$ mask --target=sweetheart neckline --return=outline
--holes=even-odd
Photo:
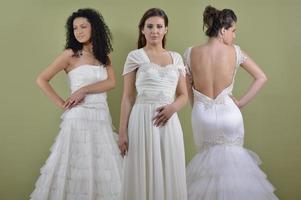
[[[73,71],[77,69],[77,68],[88,67],[100,68],[104,66],[102,65],[98,65],[86,64],[82,64],[80,65],[79,65],[73,68],[69,71],[66,73],[68,74]]]
[[[150,58],[144,49],[145,48],[141,48],[141,49],[143,53],[146,57],[148,61],[148,63],[153,64],[161,68],[165,68],[171,65],[174,65],[174,59],[172,53],[172,52],[167,50],[167,51],[169,54],[171,58],[172,61],[173,62],[165,65],[158,64],[151,61]]]

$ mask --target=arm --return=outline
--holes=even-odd
[[[70,108],[75,106],[82,101],[87,94],[98,93],[104,92],[112,89],[115,87],[116,83],[114,71],[112,65],[107,65],[106,67],[108,76],[106,80],[100,81],[83,87],[71,94],[69,98],[66,101],[64,105],[65,108]]]
[[[121,152],[121,154],[123,157],[126,153],[128,149],[128,123],[130,114],[135,101],[136,96],[135,87],[136,72],[134,71],[124,75],[124,84],[122,100],[121,105],[120,117],[119,134],[119,148]]]
[[[192,75],[186,74],[186,85],[188,96],[189,101],[191,105],[192,106],[193,106],[194,100],[192,88],[193,86],[193,80]]]
[[[64,101],[55,91],[49,83],[50,80],[59,72],[68,67],[69,63],[69,59],[73,54],[72,50],[66,50],[58,56],[52,63],[37,76],[36,81],[37,84],[42,90],[55,104],[61,108],[65,108],[62,106],[64,105]]]
[[[154,125],[159,126],[164,126],[172,115],[176,112],[180,110],[187,102],[188,96],[187,92],[186,83],[185,77],[181,75],[179,79],[176,91],[176,98],[174,102],[168,105],[162,106],[156,109],[157,112],[158,110],[158,114],[153,118],[154,124]]]
[[[243,52],[247,57],[246,61],[244,61],[241,65],[254,79],[253,83],[251,85],[244,95],[243,95],[241,99],[237,101],[235,100],[239,108],[242,108],[252,100],[263,86],[267,80],[267,78],[265,74],[255,62],[248,56]]]

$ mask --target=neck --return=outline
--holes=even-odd
[[[224,44],[221,38],[217,37],[209,37],[208,42],[210,44]]]
[[[158,52],[165,51],[165,50],[162,45],[163,44],[151,44],[147,43],[144,48],[145,49],[149,51]]]
[[[87,52],[92,53],[93,49],[92,51],[92,44],[90,43],[86,44],[84,44],[82,50],[82,51],[86,51]]]

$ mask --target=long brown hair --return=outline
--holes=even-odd
[[[139,35],[137,45],[138,43],[138,48],[143,48],[146,44],[146,39],[142,31],[145,25],[145,22],[148,18],[157,16],[163,18],[164,20],[165,27],[169,26],[168,25],[168,18],[166,14],[162,9],[158,8],[152,8],[148,10],[144,13],[144,14],[140,20],[138,27],[139,29]],[[166,39],[165,34],[162,41],[162,45],[164,49],[165,47]]]

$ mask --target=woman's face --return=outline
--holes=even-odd
[[[78,42],[83,43],[83,44],[86,43],[90,42],[91,36],[91,32],[92,30],[91,25],[87,19],[83,17],[77,17],[79,18],[75,18],[73,22],[73,31],[74,35]]]
[[[236,36],[236,32],[235,34],[236,28],[235,23],[234,21],[231,27],[227,29],[223,29],[222,32],[223,32],[222,35],[223,41],[225,44],[232,45]]]
[[[167,28],[165,25],[164,19],[161,17],[155,16],[148,18],[145,22],[145,24],[142,30],[142,32],[144,35],[146,39],[146,42],[152,45],[162,44],[162,41],[164,37],[167,32]]]

